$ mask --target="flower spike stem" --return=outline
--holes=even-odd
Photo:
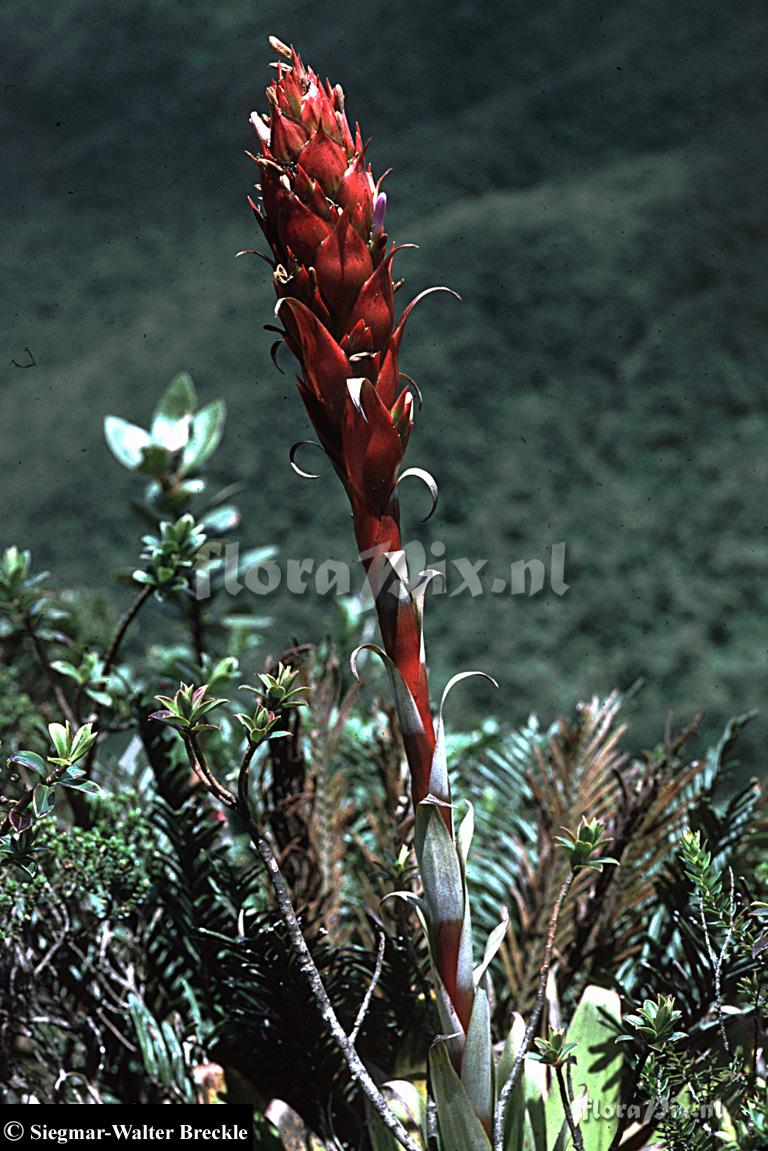
[[[397,480],[414,421],[413,393],[398,369],[398,356],[410,305],[396,323],[392,265],[397,249],[390,244],[383,225],[386,199],[372,175],[359,127],[351,132],[341,89],[322,82],[293,49],[280,48],[276,79],[268,89],[270,117],[255,113],[250,117],[260,142],[261,202],[251,204],[271,250],[278,318],[283,325],[283,340],[300,363],[299,391],[321,446],[342,481],[350,501],[357,544],[374,595],[384,647],[413,702],[420,722],[402,726],[416,806],[427,797],[435,738],[423,651],[420,613],[408,587],[400,529]]]

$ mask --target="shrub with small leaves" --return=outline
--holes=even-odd
[[[200,687],[183,683],[173,697],[159,695],[155,698],[164,705],[163,709],[153,712],[150,718],[164,723],[182,732],[191,734],[215,729],[215,725],[203,721],[208,714],[229,701],[223,698],[207,698],[208,684]]]
[[[596,819],[589,820],[582,818],[576,831],[563,828],[564,835],[555,837],[555,841],[562,846],[570,858],[571,868],[574,873],[587,869],[602,872],[604,866],[609,865],[618,866],[618,861],[608,856],[599,856],[595,857],[594,853],[602,849],[607,843],[602,824]]]
[[[45,572],[33,573],[30,552],[11,546],[5,550],[0,559],[0,640],[22,630],[43,640],[56,640],[60,637],[55,625],[65,616],[59,607],[54,606],[50,593],[45,586],[49,573]]]
[[[223,432],[226,416],[226,407],[223,400],[216,400],[200,408],[195,386],[190,375],[184,372],[175,376],[156,407],[149,431],[118,417],[108,416],[104,424],[105,437],[113,455],[127,469],[150,479],[148,502],[167,512],[185,510],[186,505],[205,488],[205,481],[196,474],[217,448]]]
[[[242,689],[257,694],[263,695],[266,706],[281,710],[299,706],[305,703],[307,688],[302,686],[294,686],[294,681],[298,675],[298,671],[280,662],[278,666],[277,675],[266,673],[259,674],[259,678],[263,686],[259,689],[244,684]]]
[[[35,917],[46,912],[46,902],[60,903],[75,900],[84,910],[97,917],[118,921],[129,918],[150,896],[154,874],[160,866],[156,835],[135,797],[129,794],[100,801],[93,825],[90,829],[75,826],[64,832],[52,821],[47,821],[41,829],[38,841],[40,850],[38,871],[32,877],[9,873],[0,887],[0,914],[7,936],[19,937],[33,926]]]
[[[546,1038],[538,1038],[534,1040],[537,1051],[528,1054],[528,1058],[552,1067],[560,1067],[572,1060],[571,1052],[576,1049],[577,1044],[568,1042],[565,1029],[550,1028]]]
[[[144,548],[142,555],[147,561],[145,568],[134,571],[133,576],[134,581],[152,589],[157,599],[174,592],[189,590],[189,577],[197,556],[207,539],[202,526],[196,523],[192,515],[186,513],[173,523],[161,522],[158,536],[148,535],[144,537]]]
[[[257,745],[269,739],[287,735],[287,731],[275,730],[282,713],[305,705],[307,688],[302,686],[293,686],[299,671],[279,662],[276,675],[261,673],[258,678],[261,682],[261,688],[243,684],[240,689],[256,696],[257,704],[251,713],[240,712],[236,717],[245,729],[250,744]]]
[[[639,1037],[648,1048],[658,1050],[668,1043],[672,1044],[687,1037],[686,1033],[676,1027],[682,1016],[682,1011],[675,1009],[674,997],[659,995],[655,1001],[646,999],[636,1014],[625,1015],[625,1021],[633,1030],[624,1039],[634,1036]]]

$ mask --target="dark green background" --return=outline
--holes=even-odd
[[[681,720],[696,707],[707,709],[709,735],[727,714],[762,704],[766,686],[768,537],[765,505],[768,314],[766,243],[766,12],[764,3],[559,0],[532,5],[408,3],[282,3],[62,0],[4,5],[3,193],[2,522],[0,542],[27,543],[58,580],[91,585],[136,553],[138,531],[119,502],[134,486],[103,446],[99,424],[107,412],[145,422],[160,388],[180,368],[192,370],[204,399],[225,396],[232,411],[224,449],[217,458],[222,479],[245,477],[243,542],[277,542],[286,556],[350,557],[352,545],[344,499],[330,475],[312,486],[290,473],[286,451],[307,427],[290,375],[278,376],[268,358],[271,291],[263,264],[232,255],[259,240],[244,199],[256,175],[242,151],[253,143],[246,116],[263,102],[271,32],[295,41],[315,68],[343,84],[352,116],[361,118],[376,173],[391,165],[389,226],[393,238],[421,245],[398,260],[409,294],[433,282],[451,284],[465,302],[434,297],[414,315],[401,366],[417,378],[426,400],[408,461],[432,469],[441,483],[442,505],[424,535],[497,570],[566,541],[570,590],[564,597],[443,599],[430,606],[430,641],[439,677],[478,664],[498,676],[503,690],[478,702],[515,722],[533,708],[547,718],[589,693],[648,680],[633,709],[638,741],[657,740],[668,708]],[[257,607],[276,614],[275,646],[293,632],[312,639],[328,626],[329,604],[284,596]],[[414,484],[405,500],[405,521],[415,525],[427,498]],[[755,767],[762,768],[760,726],[749,749]],[[27,345],[38,366],[16,369]]]

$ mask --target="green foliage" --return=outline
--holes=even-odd
[[[177,512],[185,507],[206,488],[205,480],[195,477],[194,473],[209,459],[220,443],[226,418],[226,406],[222,400],[213,401],[198,410],[197,392],[189,373],[179,373],[170,384],[156,407],[149,432],[118,417],[108,416],[103,424],[107,444],[118,462],[129,470],[151,478],[146,500],[162,509]]]
[[[442,1151],[487,1151],[491,1146],[488,1135],[476,1115],[471,1098],[451,1062],[444,1042],[439,1042],[430,1051],[430,1074],[440,1126],[440,1138]]]
[[[759,1114],[764,1105],[765,1089],[760,1070],[756,1038],[765,992],[765,971],[755,941],[758,924],[744,878],[715,862],[715,854],[699,831],[686,830],[679,845],[681,869],[692,888],[690,905],[680,924],[685,949],[685,975],[693,979],[712,1019],[698,1017],[688,993],[684,1011],[672,994],[660,994],[645,1000],[636,1013],[625,1016],[630,1032],[624,1037],[636,1044],[635,1080],[651,1108],[664,1151],[676,1151],[680,1147],[705,1150],[715,1145],[713,1139],[742,1148],[759,1147]]]
[[[188,377],[179,377],[162,399],[133,472],[144,475],[156,447],[166,454],[139,510],[155,530],[145,541],[143,587],[161,594],[141,594],[108,636],[70,596],[50,593],[25,552],[6,551],[0,583],[0,683],[5,684],[0,913],[9,926],[0,965],[0,1030],[0,1093],[5,1101],[150,1103],[248,1101],[262,1114],[272,1098],[284,1099],[325,1145],[391,1151],[350,1083],[271,903],[243,823],[242,794],[272,839],[314,956],[346,1031],[352,1031],[375,971],[377,984],[356,1042],[426,1146],[427,1094],[439,1101],[440,1151],[488,1150],[494,1104],[514,1061],[539,982],[542,948],[554,900],[566,878],[574,887],[557,924],[538,1053],[525,1058],[505,1137],[505,1151],[564,1150],[572,1138],[560,1096],[561,1078],[586,1151],[602,1151],[628,1124],[592,1121],[584,1102],[651,1101],[663,1109],[646,1130],[669,1150],[697,1148],[716,1135],[752,1151],[765,1116],[764,1081],[753,1050],[754,1024],[764,1006],[767,814],[759,785],[732,785],[733,746],[750,715],[736,717],[706,756],[688,756],[695,723],[638,755],[627,751],[618,695],[591,700],[548,728],[532,717],[520,732],[495,723],[447,736],[450,767],[469,803],[453,847],[438,808],[428,803],[417,824],[431,899],[420,902],[414,865],[415,827],[398,733],[387,707],[362,695],[331,643],[294,645],[280,660],[255,661],[263,620],[223,602],[226,578],[222,559],[204,547],[234,527],[227,491],[208,498],[200,470],[218,441],[224,409],[198,405]],[[460,1073],[448,1059],[452,1023],[425,978],[441,915],[460,922],[469,956],[471,895],[475,914],[476,994]],[[126,461],[137,433],[111,423],[111,436]],[[354,647],[366,620],[347,614],[343,642]],[[691,1099],[713,1107],[702,1133],[687,1107]],[[192,571],[208,573],[210,597],[190,596]],[[244,785],[225,810],[213,801],[236,776]],[[240,560],[240,571],[272,551],[261,546]],[[626,1045],[616,1047],[622,1000],[625,1008]],[[414,906],[423,915],[424,940],[408,916]],[[209,1098],[201,1084],[209,1073],[218,1085]],[[211,769],[197,759],[201,732]],[[383,941],[380,972],[372,936]]]
[[[5,549],[0,566],[0,604],[6,616],[16,614],[22,617],[33,611],[38,593],[36,589],[47,579],[48,573],[31,574],[31,556],[29,551],[20,551],[15,545]]]
[[[245,730],[250,745],[256,747],[267,740],[289,735],[290,731],[277,731],[276,726],[284,713],[306,704],[305,694],[309,689],[305,686],[294,685],[294,681],[300,672],[279,662],[276,675],[262,672],[259,676],[262,685],[258,688],[242,684],[241,689],[256,696],[256,706],[250,714],[244,712],[238,713],[236,717]]]
[[[659,995],[655,1001],[645,1000],[636,1015],[627,1015],[625,1021],[642,1039],[647,1046],[653,1049],[658,1049],[666,1043],[672,1043],[685,1038],[685,1033],[675,1029],[675,1024],[682,1018],[682,1012],[675,1009],[673,997]]]
[[[215,709],[229,701],[222,698],[206,698],[208,684],[197,688],[192,685],[182,684],[173,697],[157,696],[158,700],[165,705],[163,710],[153,713],[151,717],[185,732],[194,733],[214,729],[214,725],[202,722],[203,718]]]
[[[90,914],[116,923],[130,918],[147,902],[157,870],[156,837],[135,795],[125,794],[120,798],[102,799],[93,828],[72,827],[65,832],[52,821],[46,822],[39,841],[42,851],[38,872],[30,878],[11,873],[5,878],[0,891],[0,914],[9,937],[19,939],[33,931],[36,917],[45,916],[46,902],[52,899],[66,902],[81,900]]]
[[[188,514],[181,517],[174,523],[161,522],[159,536],[145,536],[142,555],[147,561],[146,568],[133,572],[133,580],[152,589],[159,599],[173,591],[187,591],[189,587],[189,572],[206,540],[202,526],[195,523],[194,518]]]
[[[617,1044],[621,1023],[621,1002],[617,992],[592,985],[586,988],[569,1022],[567,1034],[568,1041],[575,1044],[571,1073],[568,1077],[569,1089],[574,1099],[584,1096],[595,1110],[587,1110],[578,1123],[585,1151],[609,1151],[620,1127],[619,1105],[625,1070],[625,1062],[622,1050]],[[564,1120],[562,1104],[558,1094],[551,1091],[546,1113],[548,1129],[552,1133],[561,1131]]]
[[[32,572],[31,553],[12,546],[6,549],[0,561],[0,639],[21,631],[36,635],[41,639],[56,639],[59,635],[50,627],[62,618],[62,612],[55,607],[46,585],[48,578],[48,572]]]
[[[49,758],[49,762],[63,767],[71,767],[84,757],[97,740],[97,734],[93,730],[93,724],[89,722],[73,731],[71,724],[68,720],[65,724],[53,723],[49,725],[49,732],[56,751],[58,755]]]
[[[555,837],[555,841],[564,849],[569,859],[572,871],[576,873],[582,870],[593,870],[601,873],[605,865],[618,866],[618,861],[609,857],[594,855],[605,843],[604,829],[598,820],[588,820],[584,816],[575,832],[564,829],[565,835]]]
[[[550,1028],[546,1038],[538,1039],[534,1041],[538,1050],[530,1054],[527,1058],[543,1063],[548,1066],[553,1067],[561,1066],[565,1063],[570,1061],[570,1054],[578,1044],[566,1041],[566,1032],[562,1029]]]
[[[243,689],[263,698],[264,706],[282,710],[303,705],[306,701],[303,694],[309,690],[306,686],[293,684],[298,674],[298,669],[294,669],[279,662],[276,675],[265,673],[258,675],[262,685],[259,689],[245,685]]]
[[[189,1076],[187,1063],[181,1043],[171,1023],[166,1020],[158,1023],[144,1003],[134,992],[128,996],[128,1008],[140,1049],[143,1065],[148,1078],[166,1091],[174,1102],[185,1103],[195,1102],[194,1086]]]

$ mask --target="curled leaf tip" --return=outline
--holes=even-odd
[[[402,472],[399,476],[397,481],[398,485],[406,478],[413,476],[422,480],[429,490],[432,500],[431,508],[427,515],[420,521],[424,523],[428,521],[434,513],[437,507],[439,498],[439,489],[436,481],[432,475],[424,469],[417,467],[411,467]]]
[[[309,439],[296,442],[292,446],[289,453],[289,461],[292,468],[300,477],[310,479],[315,479],[319,478],[319,474],[306,471],[297,464],[295,458],[298,451],[302,446],[313,446],[324,452],[322,445],[317,441]]]

